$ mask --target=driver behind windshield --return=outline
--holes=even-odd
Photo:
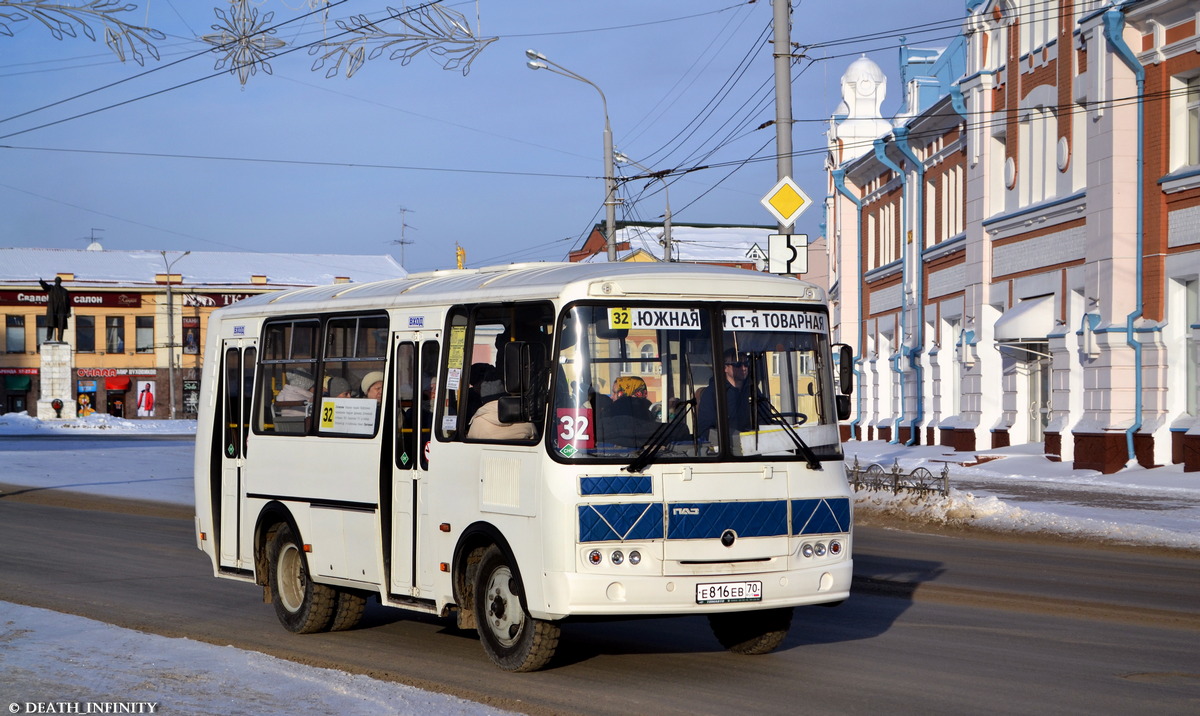
[[[753,429],[751,402],[754,390],[752,382],[748,380],[751,356],[745,353],[739,353],[734,349],[727,349],[724,354],[724,379],[721,383],[725,391],[725,403],[731,431],[742,432]],[[697,426],[699,436],[707,436],[709,431],[717,427],[717,415],[715,381],[715,376],[702,392],[697,409]]]

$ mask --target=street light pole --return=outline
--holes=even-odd
[[[668,171],[655,172],[618,151],[614,154],[616,161],[629,164],[646,172],[648,177],[662,180],[664,187],[665,209],[664,215],[662,244],[664,248],[664,262],[672,262],[671,210],[669,200],[669,185],[664,176]]]
[[[596,84],[582,76],[555,63],[534,50],[530,49],[525,53],[529,60],[526,65],[532,70],[543,69],[590,85],[600,94],[604,113],[604,149],[605,207],[606,217],[605,236],[608,262],[615,262],[617,258],[615,232],[615,208],[616,204],[615,191],[613,142],[606,97],[603,92]]]
[[[160,251],[166,267],[166,286],[168,333],[168,376],[169,416],[172,421],[176,418],[175,377],[175,362],[174,318],[171,269],[175,263],[190,254],[189,250],[168,263],[166,251]]]

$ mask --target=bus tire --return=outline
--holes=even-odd
[[[782,643],[790,628],[794,609],[789,607],[755,611],[710,614],[708,618],[714,635],[724,648],[734,653],[746,655],[757,655],[769,653],[774,650]]]
[[[272,601],[278,618],[285,628],[294,633],[306,634],[327,631],[332,621],[336,599],[336,590],[329,586],[314,582],[311,578],[303,546],[290,525],[285,523],[278,526],[268,544],[269,578],[271,582]]]
[[[484,650],[496,665],[508,672],[529,672],[542,668],[553,656],[559,642],[560,628],[555,623],[532,618],[524,607],[524,596],[518,579],[509,561],[497,546],[492,545],[485,550],[479,564],[478,575],[474,585],[474,605],[477,627]]]
[[[362,618],[367,600],[365,596],[355,591],[347,590],[338,590],[331,625],[329,631],[342,631],[352,629],[358,625]]]

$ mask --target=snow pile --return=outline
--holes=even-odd
[[[454,697],[345,672],[297,664],[255,652],[207,644],[184,638],[168,638],[116,627],[80,617],[0,601],[0,695],[0,710],[9,703],[20,704],[23,713],[26,703],[97,702],[148,702],[157,704],[156,713],[193,714],[253,713],[259,716],[290,716],[297,713],[361,716],[384,714],[411,715],[431,713],[470,716],[508,712]]]
[[[1053,534],[1121,543],[1154,545],[1184,549],[1200,549],[1200,475],[1184,473],[1179,465],[1150,469],[1135,467],[1108,476],[1092,470],[1076,470],[1068,463],[1052,461],[1040,453],[1041,445],[1025,445],[997,450],[958,453],[941,446],[902,446],[879,441],[845,443],[847,465],[857,459],[862,469],[874,462],[889,472],[895,464],[905,473],[922,466],[937,475],[949,464],[951,490],[949,495],[863,490],[856,493],[855,509],[902,519],[951,527],[972,527],[998,531]]]
[[[63,434],[92,431],[109,431],[129,433],[182,434],[195,435],[196,420],[163,420],[143,419],[133,420],[114,417],[107,414],[95,413],[86,417],[60,420],[43,420],[29,416],[27,412],[0,414],[0,435],[32,435]]]

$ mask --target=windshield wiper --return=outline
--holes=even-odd
[[[795,444],[802,457],[806,460],[809,468],[813,470],[823,470],[822,466],[815,454],[796,432],[794,428],[769,400],[763,400],[758,403],[759,408],[765,407],[768,416],[772,422],[782,427]]]
[[[666,444],[679,426],[688,412],[695,404],[695,400],[689,400],[676,404],[682,407],[668,423],[661,424],[649,438],[636,458],[624,469],[632,473],[639,473],[651,464],[658,453]]]

